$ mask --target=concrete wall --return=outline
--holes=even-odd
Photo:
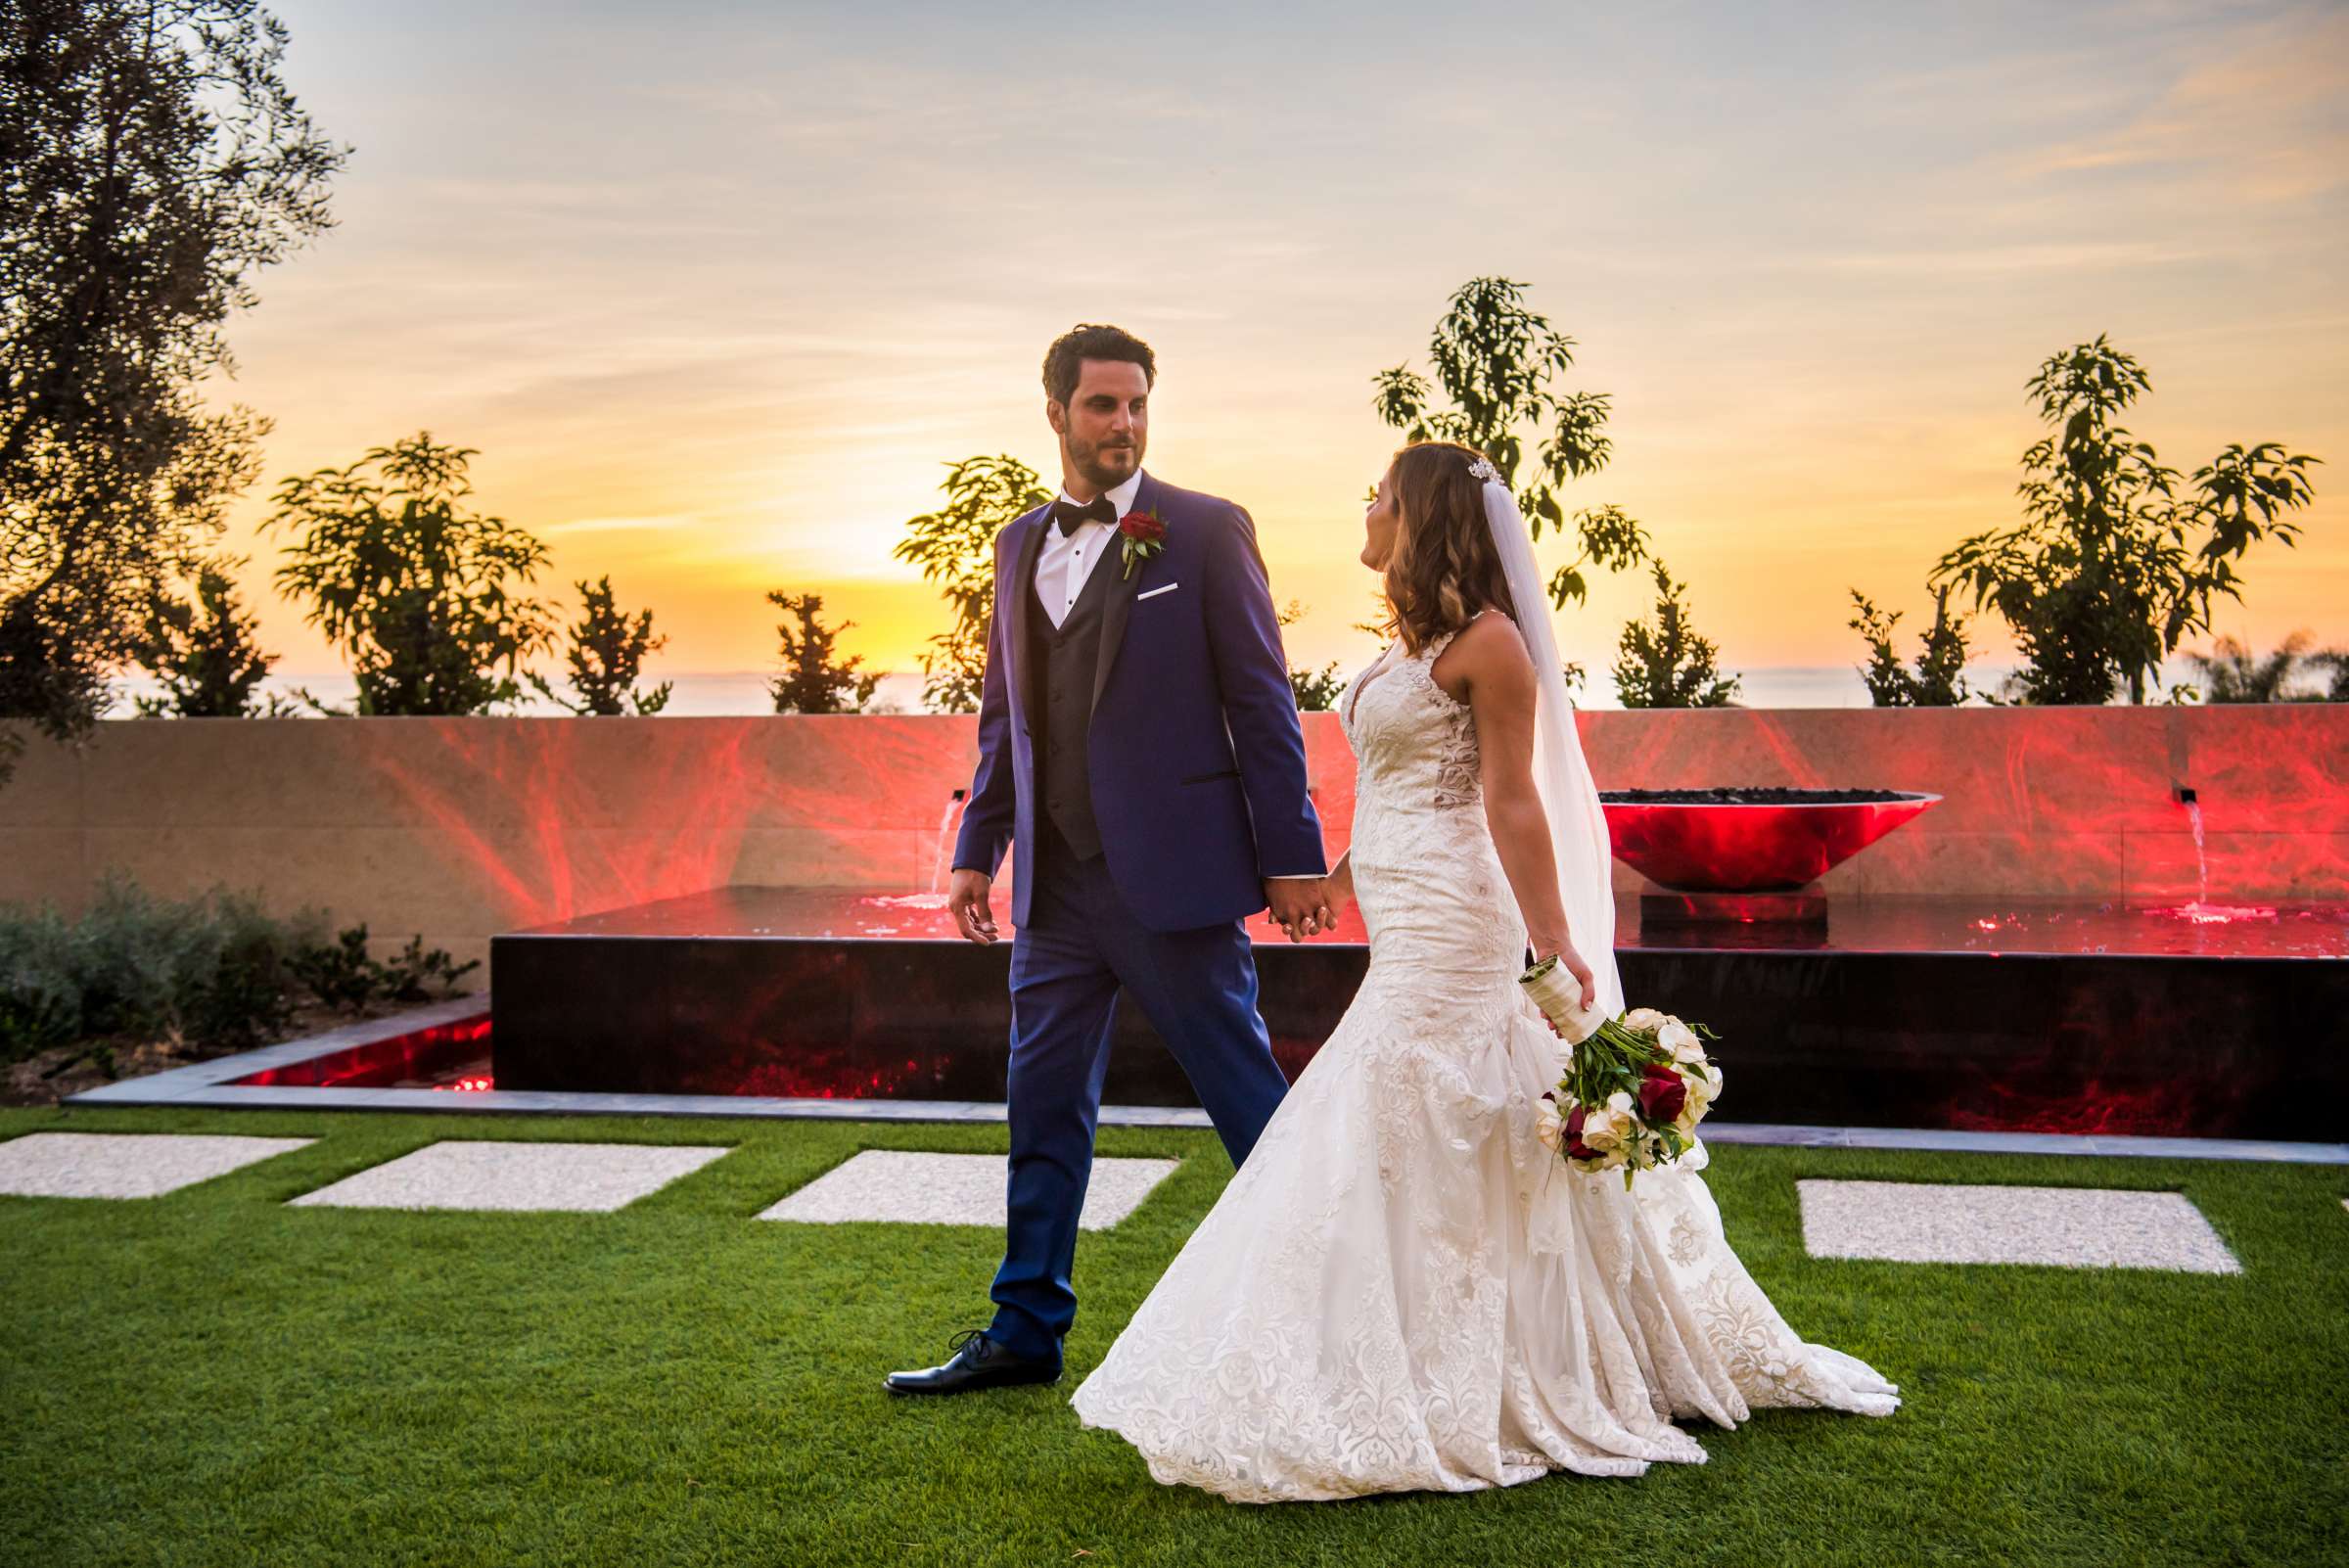
[[[67,751],[20,724],[27,742],[14,782],[0,791],[0,899],[81,907],[104,867],[120,866],[156,893],[186,895],[218,881],[260,890],[274,908],[326,904],[340,925],[364,920],[387,952],[417,932],[462,958],[484,957],[490,933],[732,882],[927,889],[937,869],[948,792],[968,783],[977,753],[972,717],[915,716],[197,720],[108,720],[86,749]],[[2195,847],[2172,786],[2193,785],[2204,807],[2212,897],[2338,900],[2349,897],[2349,706],[2297,705],[2267,708],[1593,713],[1582,715],[1583,739],[1601,788],[1773,784],[1934,790],[1948,800],[1828,876],[1830,892],[2185,899],[2196,891]],[[1344,847],[1353,805],[1352,757],[1332,715],[1305,715],[1314,787],[1334,854]],[[1640,885],[1620,863],[1619,886]]]

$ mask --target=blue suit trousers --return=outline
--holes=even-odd
[[[1235,1167],[1243,1163],[1288,1087],[1260,1014],[1251,940],[1238,920],[1191,930],[1152,932],[1137,922],[1119,898],[1102,855],[1078,859],[1042,814],[1029,922],[1015,931],[1010,963],[1012,1017],[1007,1095],[1010,1141],[1006,1252],[990,1293],[997,1309],[987,1335],[1024,1357],[1057,1362],[1076,1309],[1071,1273],[1121,987],[1138,1003],[1190,1081]]]

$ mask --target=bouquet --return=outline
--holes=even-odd
[[[1628,1191],[1636,1171],[1670,1164],[1692,1147],[1694,1129],[1720,1095],[1723,1076],[1707,1057],[1703,1040],[1720,1038],[1709,1029],[1648,1007],[1633,1009],[1618,1020],[1579,1004],[1579,985],[1553,954],[1519,977],[1532,999],[1557,1027],[1566,1043],[1563,1078],[1539,1106],[1537,1130],[1543,1143],[1579,1172],[1594,1173],[1621,1168]]]

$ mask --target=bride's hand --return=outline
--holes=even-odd
[[[1580,1005],[1587,1010],[1595,1004],[1595,985],[1591,970],[1570,942],[1560,939],[1543,940],[1537,937],[1532,944],[1537,963],[1544,957],[1553,955],[1580,983]]]
[[[1318,916],[1322,930],[1333,929],[1338,918],[1352,900],[1354,890],[1350,863],[1343,857],[1322,884],[1323,901]]]

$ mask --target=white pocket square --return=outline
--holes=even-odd
[[[1171,582],[1164,585],[1136,595],[1135,603],[1158,595],[1173,591],[1180,585],[1175,582]]]

